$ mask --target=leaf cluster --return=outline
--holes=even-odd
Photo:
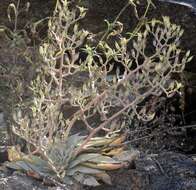
[[[123,33],[123,25],[118,19],[123,12],[122,10],[113,23],[108,23],[108,29],[96,46],[91,43],[96,36],[80,27],[80,20],[85,17],[86,9],[76,5],[70,0],[58,0],[53,15],[48,19],[48,35],[39,46],[36,56],[39,58],[36,63],[36,76],[30,82],[27,89],[31,92],[28,99],[17,93],[21,101],[13,105],[12,116],[12,129],[15,134],[26,141],[28,146],[28,156],[21,153],[15,158],[11,158],[7,166],[13,168],[33,173],[42,177],[49,176],[63,183],[71,184],[75,181],[88,185],[98,185],[99,178],[106,182],[109,177],[104,171],[125,167],[125,162],[129,162],[131,153],[127,152],[123,143],[126,139],[124,136],[126,125],[125,121],[121,119],[123,114],[132,120],[136,118],[142,121],[148,121],[154,119],[157,99],[164,95],[171,98],[181,87],[181,83],[173,79],[173,75],[180,73],[184,70],[185,64],[192,59],[189,51],[185,53],[180,49],[180,38],[183,33],[181,27],[171,23],[169,18],[164,16],[162,20],[148,20],[145,13],[140,17],[137,12],[138,3],[130,0],[128,4],[134,6],[136,16],[139,20],[137,27],[125,35]],[[33,64],[33,59],[26,54],[25,58]],[[10,155],[18,155],[17,151],[11,151]],[[147,11],[152,2],[148,0]],[[24,84],[24,80],[17,80],[20,84]],[[86,56],[81,58],[81,52]],[[21,87],[24,93],[26,88]],[[119,65],[116,70],[115,64]],[[71,110],[65,109],[67,106]]]

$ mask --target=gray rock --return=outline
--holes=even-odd
[[[1,173],[0,171],[0,190],[80,190],[78,189],[69,189],[61,187],[49,186],[45,185],[40,181],[34,179],[25,175],[18,173],[17,172],[9,176],[8,177],[5,173]]]
[[[125,169],[119,170],[115,172],[111,172],[110,174],[112,178],[113,185],[109,186],[104,184],[98,187],[86,187],[76,186],[72,188],[69,188],[45,186],[42,182],[26,176],[16,173],[10,175],[6,174],[9,172],[0,172],[0,190],[196,190],[196,162],[192,159],[182,154],[171,152],[167,152],[159,155],[143,155],[135,162],[135,166],[133,166],[129,169]]]
[[[0,189],[3,190],[44,190],[49,189],[47,188],[42,185],[38,183],[34,180],[30,178],[23,176],[15,175],[14,175],[7,177],[5,176],[0,179]]]

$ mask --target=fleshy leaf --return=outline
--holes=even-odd
[[[96,173],[96,177],[101,180],[105,183],[109,185],[112,185],[112,181],[110,176],[105,172],[97,174]]]
[[[99,154],[84,154],[80,155],[74,160],[70,163],[69,168],[72,168],[77,165],[83,162],[88,161],[101,155]]]
[[[85,178],[83,182],[84,185],[93,186],[99,186],[100,185],[97,181],[95,177],[91,176],[90,176],[86,178]]]
[[[78,166],[74,167],[74,168],[69,170],[67,174],[68,176],[72,176],[77,172],[87,174],[95,174],[102,173],[102,171],[101,170],[88,167],[82,166]]]

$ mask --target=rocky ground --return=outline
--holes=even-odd
[[[196,162],[191,158],[187,156],[180,154],[172,152],[165,152],[158,155],[154,154],[155,155],[142,155],[139,159],[135,161],[135,168],[124,171],[119,171],[113,174],[113,180],[114,184],[111,186],[104,186],[96,188],[90,188],[90,190],[94,189],[99,190],[103,189],[106,190],[196,190]]]
[[[138,160],[135,161],[134,165],[132,165],[130,169],[116,171],[111,173],[112,179],[112,185],[102,185],[99,187],[91,187],[93,188],[85,187],[81,187],[77,186],[69,189],[72,190],[196,190],[196,162],[195,157],[187,156],[178,153],[170,152],[166,152],[156,155],[157,154],[145,155],[141,155]],[[5,172],[5,169],[0,169],[0,185],[0,189],[5,190],[64,190],[64,188],[59,186],[55,187],[47,186],[41,182],[26,176],[19,173],[15,173]]]
[[[186,128],[179,128],[173,125],[171,118],[166,117],[160,126],[160,122],[152,127],[149,125],[144,128],[137,129],[139,133],[130,135],[130,146],[138,149],[141,153],[139,158],[127,169],[117,171],[111,173],[113,183],[111,186],[103,184],[99,187],[93,188],[76,186],[72,190],[160,190],[196,190],[196,132],[194,127]],[[182,26],[185,30],[185,34],[182,40],[182,45],[185,50],[190,49],[194,56],[196,53],[196,16],[191,9],[183,6],[171,4],[163,2],[155,1],[156,8],[150,11],[148,16],[158,18],[162,16],[170,16],[172,21]],[[93,32],[100,32],[104,27],[103,21],[105,18],[112,19],[123,5],[122,0],[107,0],[102,0],[98,1],[84,1],[91,8],[83,25]],[[6,169],[0,165],[0,190],[59,190],[64,189],[61,187],[53,187],[45,185],[41,182],[26,176]],[[196,107],[196,101],[195,78],[190,78],[186,88],[185,106],[184,119],[182,125],[195,125]],[[51,0],[44,0],[40,1],[36,0],[31,0],[32,8],[27,17],[35,20],[51,14],[52,8],[55,1]],[[7,160],[5,148],[7,143],[6,124],[3,114],[3,108],[0,104],[0,164]],[[126,12],[120,19],[124,23],[127,30],[134,26],[135,22],[132,18],[133,11],[131,10]],[[0,0],[0,25],[8,23],[5,10],[11,0],[7,1]],[[196,74],[196,57],[187,67],[186,71]],[[21,20],[21,25],[24,25],[25,21]],[[3,56],[0,56],[2,62]]]

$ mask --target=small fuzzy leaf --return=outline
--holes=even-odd
[[[189,57],[190,53],[190,50],[186,52],[186,57]]]
[[[12,21],[11,16],[11,12],[13,9],[15,20],[17,15],[17,10],[15,5],[16,4],[12,3],[10,4],[9,5],[7,11],[8,18],[10,22]]]
[[[187,63],[191,61],[193,58],[193,56],[192,56],[187,59]]]

